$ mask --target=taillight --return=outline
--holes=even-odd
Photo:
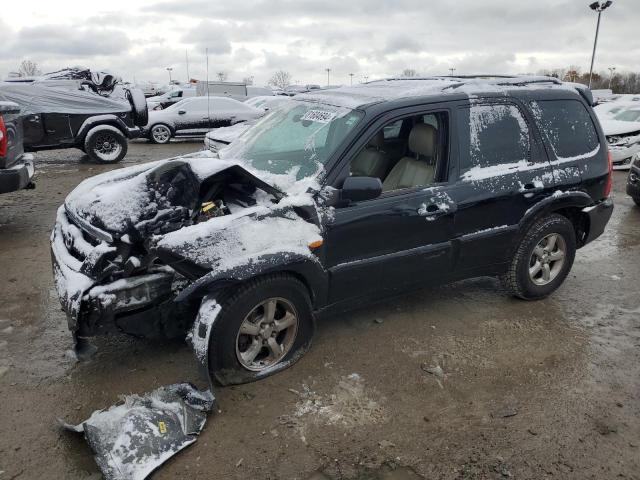
[[[605,199],[606,198],[610,196],[612,190],[613,176],[613,164],[612,155],[610,151],[608,153],[608,177],[606,183],[604,195]]]
[[[0,117],[0,157],[6,156],[8,147],[8,135],[7,131],[6,126],[1,115]]]

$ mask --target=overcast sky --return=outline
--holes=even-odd
[[[174,78],[187,79],[185,52],[189,52],[190,77],[203,78],[205,74],[205,48],[209,48],[210,74],[226,70],[231,81],[254,75],[257,84],[264,84],[276,69],[288,70],[299,83],[326,83],[326,68],[331,68],[331,84],[349,83],[349,73],[355,73],[354,81],[400,74],[404,68],[412,68],[423,74],[447,74],[450,67],[456,67],[456,74],[483,73],[530,73],[545,68],[562,68],[574,64],[588,71],[597,14],[588,9],[588,0],[454,0],[148,0],[109,0],[105,2],[86,0],[2,1],[0,27],[0,78],[16,68],[22,59],[27,58],[37,62],[44,72],[76,65],[113,71],[126,79],[168,81],[167,67],[172,67]],[[617,0],[603,15],[595,69],[640,70],[640,0]]]

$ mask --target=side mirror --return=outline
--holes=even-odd
[[[341,200],[356,201],[354,202],[374,199],[380,196],[382,192],[382,183],[380,179],[375,177],[348,177],[344,182],[341,192]]]
[[[178,113],[179,115],[183,115],[187,113],[186,112],[185,110],[179,110]]]

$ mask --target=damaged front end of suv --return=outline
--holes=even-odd
[[[301,247],[318,232],[317,215],[302,213],[309,210],[279,205],[285,194],[258,178],[238,164],[221,160],[207,151],[196,154],[111,172],[86,180],[71,193],[58,211],[56,223],[51,236],[52,259],[56,287],[80,356],[91,350],[87,337],[112,333],[124,333],[141,337],[183,337],[194,320],[208,283],[201,281],[214,271],[222,278],[230,280],[265,250],[260,241],[242,242],[238,235],[260,236],[261,232],[246,227],[253,224],[267,225],[276,221],[281,229],[296,221],[307,225],[299,242]],[[296,245],[284,245],[279,248],[288,253],[295,253]]]

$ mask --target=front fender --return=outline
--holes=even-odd
[[[315,309],[326,304],[328,289],[328,274],[316,258],[295,253],[283,251],[283,252],[268,254],[255,257],[248,262],[223,270],[213,270],[201,277],[186,288],[174,300],[178,302],[203,297],[208,294],[218,291],[228,286],[249,280],[255,277],[278,272],[289,272],[300,278],[308,287],[312,303]]]

